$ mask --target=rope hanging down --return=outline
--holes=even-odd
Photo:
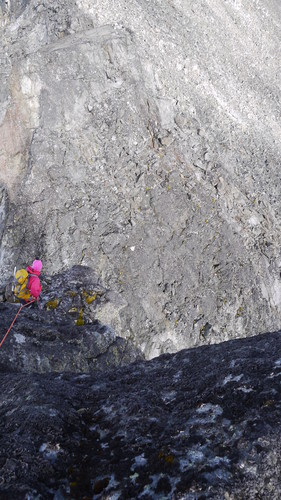
[[[9,333],[13,326],[19,314],[23,308],[29,305],[35,301],[36,299],[33,300],[25,304],[21,305],[21,306],[16,315],[8,330],[5,335],[0,344],[0,349],[1,347]]]

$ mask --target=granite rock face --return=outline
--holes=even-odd
[[[143,357],[142,353],[129,341],[117,336],[112,327],[101,322],[98,318],[102,313],[103,309],[108,310],[109,305],[113,311],[117,306],[111,293],[102,286],[100,280],[90,268],[80,266],[76,266],[68,271],[42,280],[45,291],[44,300],[41,301],[41,310],[35,305],[29,305],[21,310],[12,329],[4,341],[1,349],[0,372],[30,372],[34,373],[57,372],[89,373],[125,365]],[[4,336],[22,304],[0,303],[1,335],[0,341]]]
[[[164,355],[150,361],[140,361],[123,368],[101,374],[45,373],[1,373],[0,420],[0,465],[1,471],[0,498],[35,499],[148,499],[200,500],[207,499],[244,500],[280,498],[280,410],[281,338],[278,332]]]
[[[211,0],[207,2],[175,0],[124,0],[99,2],[86,0],[0,1],[0,184],[1,280],[5,283],[14,264],[21,265],[33,257],[41,257],[48,274],[58,273],[78,263],[94,268],[105,285],[122,298],[122,307],[107,310],[107,320],[123,338],[132,338],[148,358],[187,347],[256,333],[257,324],[260,332],[279,329],[281,308],[280,257],[280,88],[281,6],[275,0]]]

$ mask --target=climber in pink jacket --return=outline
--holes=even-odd
[[[39,260],[34,260],[32,266],[28,266],[26,269],[29,275],[28,286],[28,288],[32,297],[38,300],[39,296],[41,292],[41,285],[39,277],[41,272],[42,266],[42,262]]]

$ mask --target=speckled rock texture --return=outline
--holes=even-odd
[[[281,146],[280,112],[281,4],[276,0],[102,0],[8,0],[0,2],[0,236],[1,281],[5,282],[14,264],[20,265],[32,257],[41,257],[47,274],[57,273],[79,263],[94,268],[106,286],[122,297],[123,307],[107,311],[107,320],[123,338],[132,338],[148,358],[187,347],[255,334],[279,329],[281,309],[280,254],[280,160]]]
[[[50,277],[42,277],[44,296],[41,302],[41,309],[35,304],[23,308],[1,348],[0,363],[0,370],[11,372],[70,372],[88,373],[125,365],[143,357],[139,349],[128,340],[118,337],[112,327],[101,322],[98,318],[103,310],[116,307],[117,300],[112,293],[104,288],[93,270],[87,267],[76,266],[66,272]],[[12,304],[7,301],[0,304],[1,341],[17,313],[21,304]]]
[[[281,471],[280,418],[281,335],[277,332],[164,355],[154,360],[137,362],[126,367],[100,374],[55,374],[1,373],[0,418],[0,498],[30,499],[146,499],[201,500],[205,499],[230,500],[279,500],[281,495],[280,476]]]

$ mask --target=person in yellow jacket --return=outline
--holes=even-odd
[[[19,299],[21,299],[27,302],[31,301],[33,299],[39,300],[39,296],[41,292],[41,285],[39,276],[41,272],[42,266],[41,260],[34,260],[33,264],[25,269],[18,270],[15,274],[15,279],[17,284],[15,285],[14,292],[15,296]]]

